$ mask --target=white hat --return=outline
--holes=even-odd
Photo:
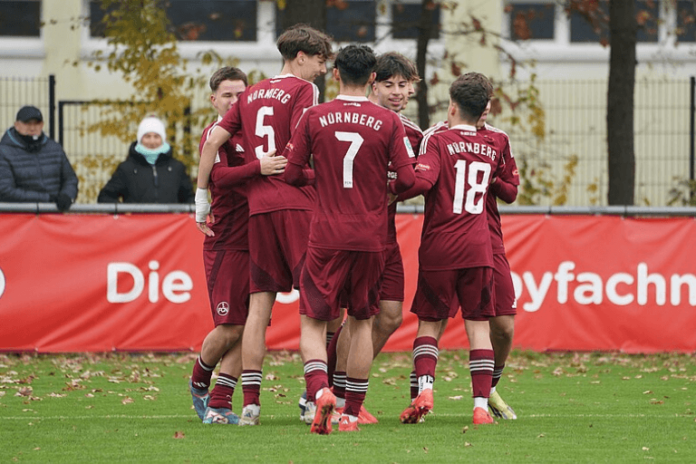
[[[153,116],[149,116],[142,120],[138,127],[137,136],[137,141],[141,142],[142,138],[148,133],[154,133],[160,135],[164,144],[166,141],[166,133],[164,123],[158,118]]]

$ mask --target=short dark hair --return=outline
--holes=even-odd
[[[247,86],[248,82],[246,74],[238,68],[234,67],[227,66],[219,69],[211,76],[209,84],[212,91],[216,92],[222,82],[226,80],[240,80],[244,82],[245,86]]]
[[[341,79],[346,85],[366,85],[375,66],[377,59],[372,49],[365,45],[354,45],[352,44],[340,49],[335,60],[335,66],[339,71]]]
[[[377,58],[377,62],[374,71],[376,74],[376,81],[381,82],[389,79],[394,76],[400,76],[409,81],[420,81],[417,69],[413,62],[400,53],[396,52],[389,52],[381,54]]]
[[[460,76],[454,81],[450,88],[450,98],[459,108],[462,113],[472,119],[478,120],[483,113],[493,93],[493,87],[490,81],[482,74],[474,72],[470,72]]]
[[[331,37],[325,33],[304,24],[298,24],[287,29],[277,38],[277,47],[283,57],[283,59],[287,61],[295,59],[300,51],[310,56],[318,55],[327,60],[333,57],[333,53],[331,47]]]

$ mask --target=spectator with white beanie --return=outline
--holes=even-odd
[[[158,118],[153,116],[148,116],[140,122],[137,133],[137,140],[130,145],[127,159],[118,166],[112,177],[100,192],[98,198],[98,203],[109,203],[121,201],[125,203],[193,203],[194,197],[191,181],[186,171],[184,164],[172,157],[172,148],[166,141],[166,132],[164,123]]]

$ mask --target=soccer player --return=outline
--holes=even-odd
[[[374,70],[376,78],[370,87],[369,100],[398,114],[403,124],[412,149],[411,153],[417,153],[423,134],[420,128],[401,113],[407,102],[413,87],[413,83],[420,81],[416,68],[408,58],[397,52],[390,52],[379,55]],[[402,308],[404,297],[404,272],[400,249],[396,237],[396,228],[395,223],[397,203],[392,201],[388,208],[388,221],[387,244],[385,252],[385,267],[380,286],[380,312],[375,318],[372,331],[373,355],[377,356],[390,337],[402,324]],[[338,332],[336,343],[329,346],[329,374],[333,384],[333,391],[337,398],[337,410],[343,408],[345,401],[346,371],[347,357],[350,340],[349,330],[343,328]],[[360,423],[376,423],[377,419],[363,407],[359,417]],[[390,169],[389,174],[391,179],[396,178],[396,173]],[[415,155],[411,159],[415,165]],[[335,366],[331,362],[335,359]]]
[[[517,419],[514,411],[502,398],[496,389],[511,349],[514,333],[514,318],[516,314],[516,299],[509,264],[505,255],[502,228],[496,198],[499,198],[507,203],[513,203],[518,195],[519,177],[508,134],[492,126],[486,122],[491,107],[490,102],[476,125],[479,134],[486,134],[492,137],[499,137],[503,148],[501,152],[504,168],[499,177],[493,179],[486,201],[486,210],[493,251],[494,265],[495,316],[489,319],[491,341],[494,351],[495,362],[491,392],[488,405],[494,416],[503,419]],[[411,400],[415,399],[419,392],[415,369],[411,374]],[[428,129],[426,134],[448,130],[447,122],[443,121]],[[444,320],[438,338],[439,340],[446,326]]]
[[[494,352],[495,363],[492,380],[492,386],[488,405],[494,416],[503,419],[517,419],[514,411],[502,398],[496,390],[512,346],[514,331],[514,320],[516,313],[516,298],[509,264],[506,257],[501,222],[496,197],[508,203],[514,202],[517,196],[519,183],[519,174],[511,148],[509,137],[506,133],[486,123],[486,118],[490,110],[490,102],[477,126],[479,133],[499,138],[503,147],[501,154],[504,165],[504,169],[491,185],[486,201],[486,209],[494,259],[495,305],[495,316],[489,319],[490,327],[490,336]]]
[[[316,200],[313,186],[297,187],[289,185],[277,176],[257,176],[247,182],[245,189],[249,205],[250,300],[249,313],[244,330],[242,346],[244,407],[239,425],[258,425],[260,413],[260,391],[266,331],[277,292],[286,292],[299,287],[299,279],[308,241],[309,225]],[[242,132],[248,148],[245,152],[246,163],[256,162],[285,146],[304,111],[318,102],[318,89],[311,81],[326,73],[325,61],[332,56],[329,36],[308,26],[297,25],[282,33],[276,43],[285,63],[280,75],[261,81],[245,91],[227,113],[203,146],[198,177],[198,189],[207,188],[209,168],[219,147],[235,134]],[[197,205],[197,223],[205,222],[205,197]],[[285,168],[278,165],[272,174],[281,174]]]
[[[346,402],[339,424],[339,431],[356,431],[358,416],[368,385],[368,377],[373,358],[372,339],[372,322],[379,309],[377,305],[379,282],[384,266],[384,252],[387,239],[388,163],[399,174],[393,186],[395,191],[401,191],[412,185],[415,178],[409,153],[410,147],[400,119],[396,114],[368,101],[365,95],[376,59],[371,49],[365,46],[350,45],[340,50],[336,58],[333,75],[339,82],[339,95],[334,101],[309,109],[303,117],[284,153],[289,158],[285,176],[289,184],[302,185],[314,178],[317,191],[318,204],[311,224],[309,245],[301,279],[300,294],[301,333],[300,348],[303,357],[309,410],[316,409],[310,432],[321,434],[332,433],[331,417],[335,406],[335,397],[328,387],[327,362],[325,335],[327,323],[339,314],[341,292],[348,302],[348,323],[351,333],[346,382]],[[304,169],[311,155],[313,163],[314,176]]]
[[[448,109],[448,130],[429,134],[423,140],[416,170],[416,183],[412,189],[400,195],[399,199],[425,194],[425,215],[419,255],[419,279],[412,310],[419,317],[419,329],[414,344],[413,358],[419,385],[419,395],[400,416],[402,423],[417,423],[433,406],[433,384],[438,355],[438,341],[441,325],[461,309],[470,345],[470,365],[474,402],[473,424],[485,424],[494,422],[487,410],[494,364],[488,318],[494,315],[493,272],[493,256],[485,209],[485,203],[489,184],[502,170],[500,139],[478,133],[475,126],[490,101],[492,87],[488,79],[478,73],[468,73],[457,78],[450,88],[450,103]]]
[[[210,235],[206,235],[204,242],[204,262],[213,319],[215,327],[205,338],[200,355],[195,363],[190,386],[194,408],[204,423],[238,424],[238,416],[232,412],[231,401],[241,370],[241,338],[248,311],[249,287],[248,279],[238,277],[249,275],[249,259],[247,234],[248,204],[242,190],[244,182],[257,175],[270,174],[285,163],[280,157],[266,157],[256,163],[244,164],[243,137],[239,134],[219,148],[212,171],[209,186],[213,199],[212,210],[217,221],[209,226]],[[223,67],[214,73],[210,80],[211,102],[218,114],[218,120],[206,127],[201,138],[201,147],[216,128],[218,123],[248,85],[245,72],[233,67]],[[219,375],[215,387],[208,396],[208,389],[213,371],[217,362],[221,362]]]

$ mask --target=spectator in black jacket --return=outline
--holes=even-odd
[[[68,210],[78,195],[78,180],[61,146],[43,133],[43,118],[40,110],[33,106],[24,106],[18,112],[14,126],[8,129],[0,141],[0,202],[54,202],[60,211]]]
[[[172,148],[166,141],[165,126],[160,119],[151,116],[143,119],[138,128],[137,141],[131,144],[127,159],[118,166],[112,177],[99,193],[98,203],[122,202],[127,203],[194,203],[194,195],[191,181],[186,171],[184,164],[172,157]]]

